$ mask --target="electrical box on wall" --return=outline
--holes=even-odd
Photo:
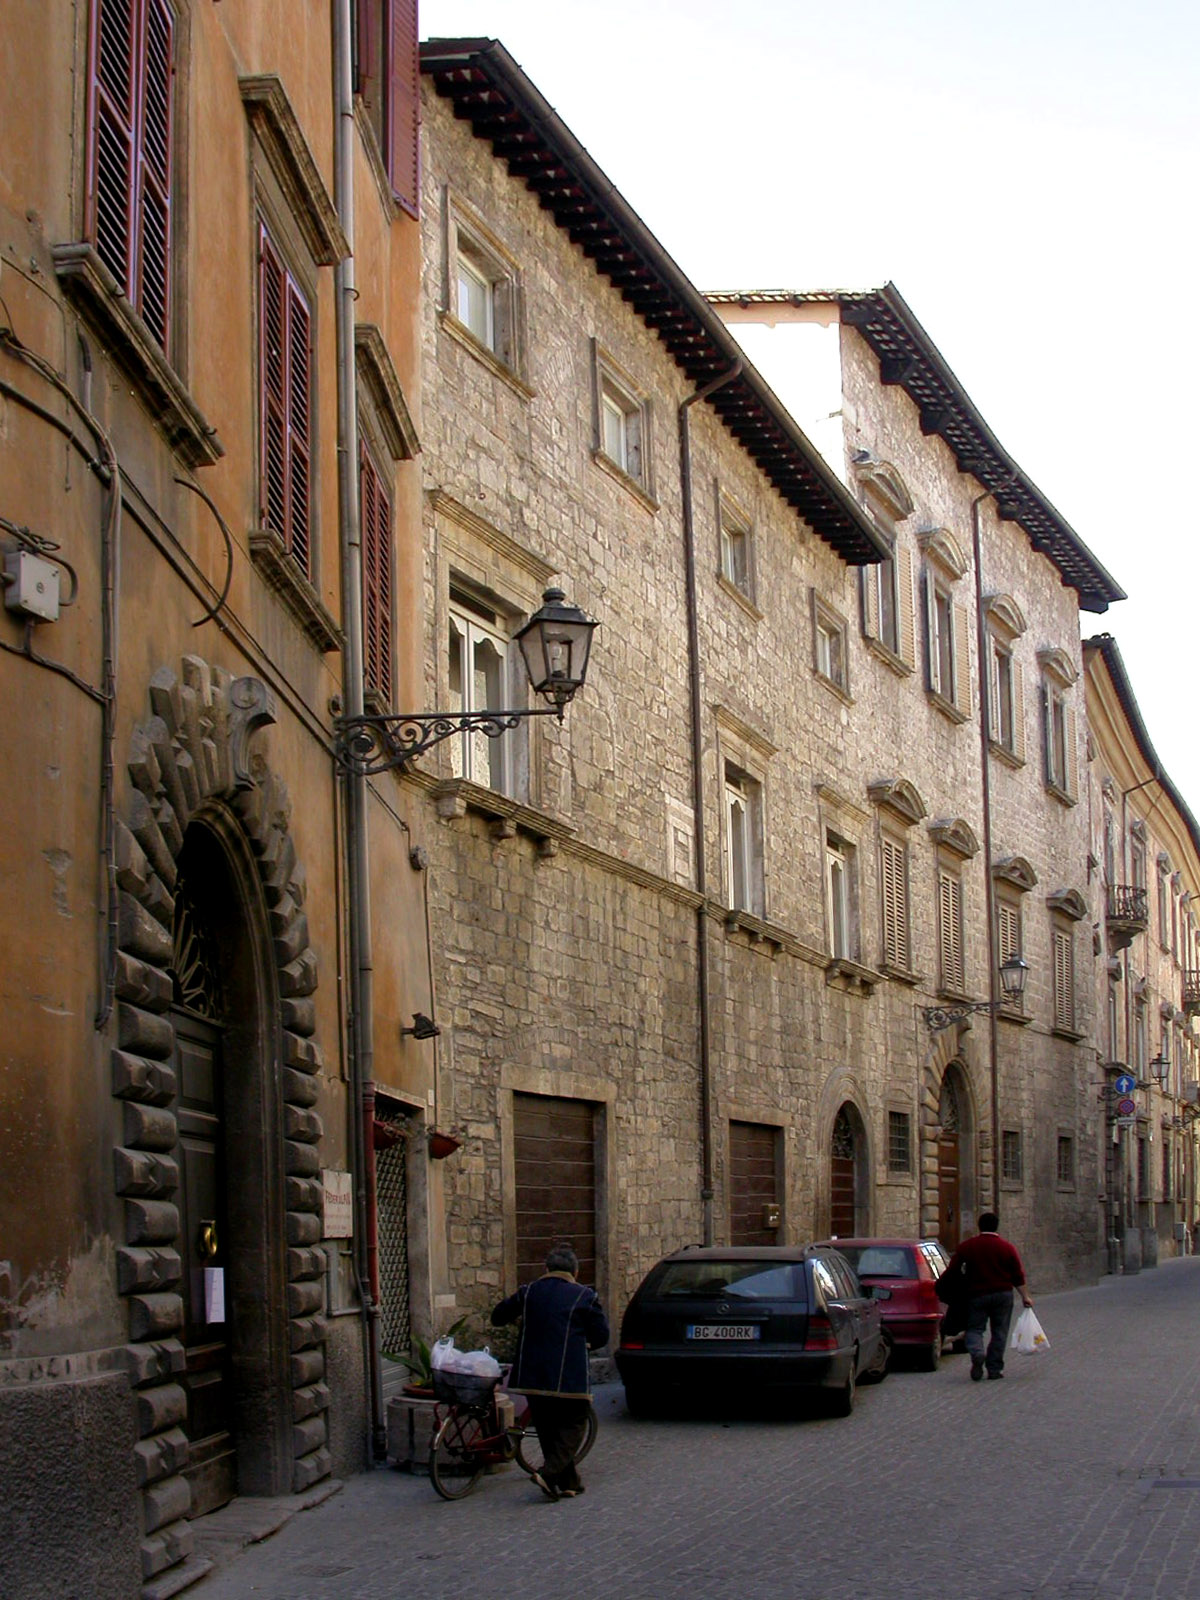
[[[4,573],[5,583],[5,606],[12,611],[44,621],[55,621],[59,618],[61,571],[56,564],[27,550],[18,549],[6,552]]]

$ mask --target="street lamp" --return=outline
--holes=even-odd
[[[923,1008],[923,1015],[927,1028],[934,1033],[959,1024],[972,1014],[993,1014],[1004,1008],[1019,1009],[1024,995],[1029,969],[1028,964],[1018,952],[1012,952],[998,968],[1003,997],[996,1001],[967,1003]]]
[[[1164,1051],[1150,1061],[1149,1065],[1152,1075],[1160,1090],[1164,1087],[1170,1070],[1170,1059]]]
[[[562,722],[566,706],[585,682],[592,636],[598,622],[567,601],[561,589],[551,587],[544,592],[542,605],[515,635],[532,689],[550,704],[517,710],[486,710],[457,713],[436,712],[381,714],[339,718],[335,725],[335,756],[341,767],[362,776],[403,769],[432,746],[463,732],[478,732],[495,739],[528,717],[554,715]]]

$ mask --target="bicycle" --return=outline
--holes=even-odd
[[[435,1491],[447,1501],[465,1497],[473,1488],[486,1467],[515,1461],[530,1477],[541,1469],[542,1455],[525,1396],[513,1395],[517,1407],[511,1427],[501,1420],[496,1396],[501,1380],[437,1371],[433,1381],[435,1402],[434,1425],[429,1457],[429,1475]],[[598,1425],[595,1409],[589,1405],[587,1434],[575,1459],[582,1460],[594,1443]]]

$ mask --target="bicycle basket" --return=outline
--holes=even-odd
[[[433,1390],[435,1400],[462,1406],[483,1406],[489,1402],[499,1379],[449,1371],[436,1368],[433,1373]]]

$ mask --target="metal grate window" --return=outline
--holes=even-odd
[[[907,1173],[912,1171],[911,1130],[911,1119],[908,1113],[893,1111],[888,1112],[888,1169],[892,1172]]]
[[[1071,1185],[1075,1182],[1074,1141],[1070,1136],[1060,1136],[1057,1141],[1057,1182],[1062,1185]]]
[[[406,1166],[408,1141],[404,1136],[409,1119],[402,1114],[389,1115],[380,1111],[376,1121],[401,1134],[389,1146],[376,1151],[377,1205],[380,1289],[381,1347],[385,1354],[407,1355],[412,1344],[409,1280]]]
[[[1002,1136],[1002,1175],[1005,1180],[1016,1182],[1023,1182],[1023,1159],[1022,1136],[1020,1132],[1015,1130],[1004,1130]]]

